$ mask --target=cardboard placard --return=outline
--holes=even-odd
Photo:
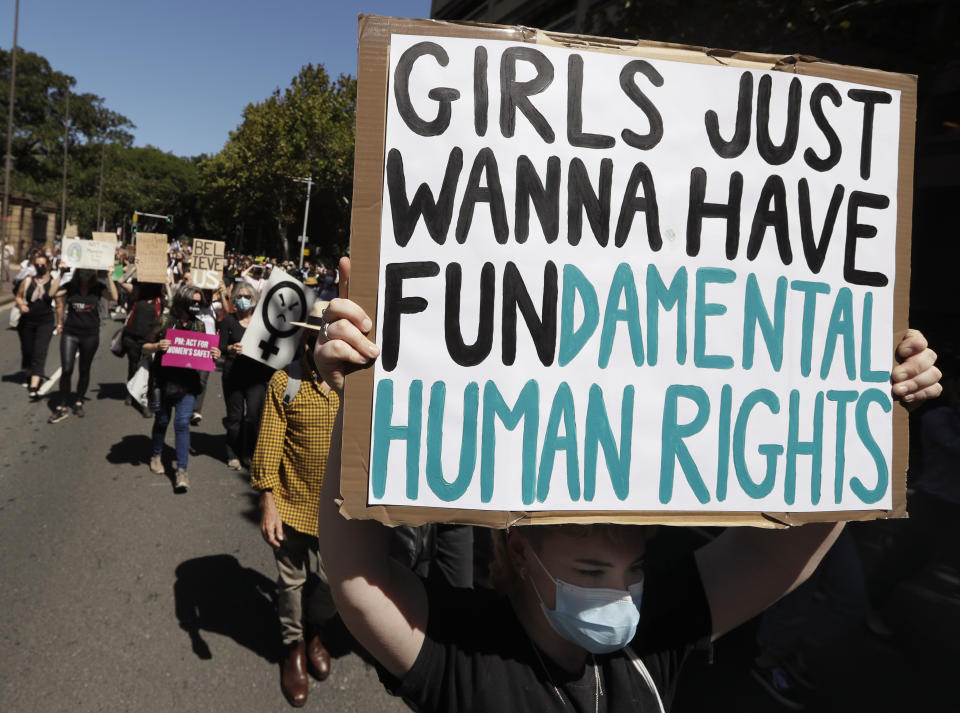
[[[303,285],[282,270],[275,270],[265,284],[251,320],[241,341],[244,356],[261,362],[275,369],[284,368],[292,361],[296,353],[301,328],[290,324],[294,322],[304,322],[314,302],[315,294],[314,290],[305,290]]]
[[[167,284],[168,239],[166,234],[139,233],[136,238],[136,247],[135,262],[137,269],[137,278],[139,282]]]
[[[92,233],[92,238],[94,241],[112,243],[116,244],[118,242],[117,235],[111,232],[98,232],[96,231]]]
[[[200,239],[194,239],[191,257],[191,267],[193,284],[200,289],[214,289],[219,285],[222,278],[225,261],[224,255],[225,249],[225,242],[221,241]]]
[[[62,263],[66,266],[79,269],[112,270],[114,265],[115,249],[115,243],[108,243],[97,241],[74,238],[63,241],[61,253]]]
[[[889,378],[895,342],[907,326],[916,78],[804,58],[723,52],[721,62],[707,49],[504,28],[366,16],[361,18],[350,296],[372,316],[383,353],[374,368],[351,375],[346,392],[341,490],[344,515],[397,523],[458,522],[501,527],[513,522],[615,522],[767,526],[904,515],[907,416],[890,401]]]
[[[173,343],[163,354],[160,365],[204,371],[214,371],[215,363],[210,349],[218,345],[218,336],[187,330],[168,329],[165,336]]]

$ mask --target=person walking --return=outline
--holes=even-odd
[[[28,394],[32,402],[38,400],[38,389],[41,381],[44,377],[46,359],[56,317],[53,307],[53,298],[50,293],[51,279],[48,257],[43,253],[38,251],[32,258],[33,274],[25,278],[18,287],[16,294],[16,304],[22,314],[17,326],[22,356],[21,366],[28,379]]]
[[[149,467],[152,472],[163,475],[165,471],[161,456],[166,433],[173,410],[176,454],[176,472],[174,486],[175,492],[185,492],[189,489],[188,468],[190,445],[190,421],[193,411],[195,398],[201,389],[199,373],[192,369],[160,365],[155,356],[153,371],[161,396],[152,431],[152,454]],[[144,355],[162,354],[172,345],[166,334],[169,329],[186,330],[205,333],[204,324],[197,318],[201,308],[202,296],[200,290],[190,285],[184,284],[177,288],[172,301],[170,314],[160,327],[154,340],[144,343],[140,349]],[[214,361],[220,358],[220,349],[214,346],[210,351]]]
[[[224,356],[222,375],[223,393],[226,406],[225,422],[227,467],[236,470],[250,466],[257,438],[266,389],[274,370],[262,363],[243,355],[242,339],[253,315],[258,299],[258,292],[245,282],[237,282],[230,298],[235,312],[226,314],[220,324],[220,348]]]
[[[118,296],[115,283],[104,274],[85,269],[73,269],[67,276],[66,284],[62,284],[61,277],[55,278],[49,292],[57,298],[58,333],[62,331],[60,343],[61,370],[59,401],[47,422],[54,424],[68,417],[71,407],[75,416],[85,416],[84,402],[89,385],[91,364],[99,345],[101,319],[99,312],[100,301],[105,292],[110,301],[116,301]],[[70,390],[72,375],[78,360],[77,390],[74,394]]]
[[[129,315],[124,325],[121,340],[128,361],[127,382],[133,377],[143,356],[142,347],[160,326],[165,300],[164,285],[157,283],[144,283],[137,281],[119,283],[125,292],[129,293],[130,301]],[[150,411],[145,408],[141,411],[144,417],[152,417]],[[132,404],[132,400],[128,393],[126,404]]]
[[[301,337],[301,357],[285,370],[278,370],[269,382],[251,474],[250,485],[260,493],[261,535],[274,550],[278,571],[277,604],[285,650],[281,665],[281,690],[292,706],[300,707],[306,702],[309,688],[308,669],[321,681],[330,674],[330,657],[318,634],[305,635],[305,622],[319,628],[336,614],[322,561],[319,557],[317,512],[334,422],[340,403],[339,397],[319,377],[311,356],[325,303],[316,302],[313,307]],[[304,603],[303,592],[312,560],[316,562],[315,569],[320,581]]]

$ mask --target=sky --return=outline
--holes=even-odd
[[[241,120],[242,109],[249,103],[263,101],[277,88],[285,88],[306,63],[322,64],[333,78],[342,73],[357,75],[357,17],[359,13],[428,18],[431,0],[20,0],[18,47],[45,56],[54,69],[76,77],[75,91],[103,96],[107,107],[128,117],[135,125],[135,145],[152,145],[181,156],[217,153]],[[0,46],[9,50],[13,41],[14,0],[0,0]]]

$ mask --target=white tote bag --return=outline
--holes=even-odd
[[[131,397],[138,402],[143,409],[147,409],[148,399],[148,391],[151,361],[151,357],[146,357],[139,362],[138,367],[134,375],[127,383],[127,389]]]

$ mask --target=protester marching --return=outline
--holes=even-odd
[[[834,657],[857,635],[893,646],[904,638],[889,613],[917,571],[937,570],[951,602],[958,602],[960,394],[954,328],[909,326],[910,226],[900,213],[911,201],[916,78],[811,59],[753,54],[718,56],[700,47],[648,42],[620,46],[511,28],[361,16],[357,140],[349,253],[327,263],[232,251],[230,241],[142,232],[128,242],[103,232],[37,247],[11,268],[21,381],[32,405],[47,399],[49,432],[88,428],[92,367],[109,359],[123,386],[124,431],[139,431],[140,475],[188,507],[211,482],[191,468],[200,450],[233,480],[241,476],[277,574],[263,625],[276,634],[277,695],[298,708],[336,676],[339,644],[364,656],[387,692],[420,713],[528,711],[694,711],[708,705],[715,650],[734,638],[747,654],[734,664],[783,710],[816,710]],[[196,612],[184,605],[176,615],[201,659]],[[55,340],[61,360],[54,370],[46,354]]]

